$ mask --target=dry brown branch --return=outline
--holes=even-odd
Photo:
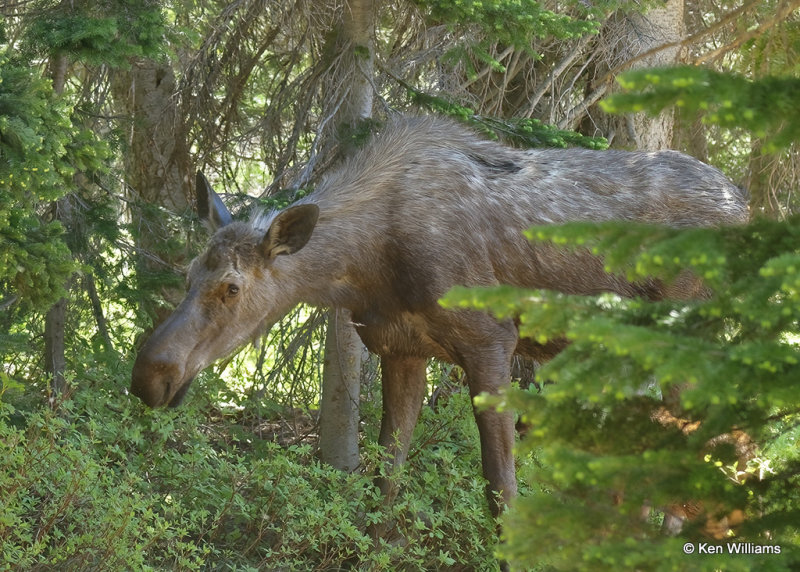
[[[558,121],[557,125],[559,129],[572,129],[581,119],[588,109],[603,97],[608,92],[611,87],[611,83],[605,82],[596,87],[592,92],[579,103],[567,111],[562,119]]]
[[[736,37],[730,42],[708,53],[698,57],[692,62],[696,65],[699,65],[714,61],[726,54],[741,47],[744,43],[761,36],[769,30],[785,20],[794,11],[800,8],[800,1],[794,0],[780,4],[774,16],[757,27],[742,34]],[[731,21],[727,17],[726,21]]]
[[[569,68],[575,60],[584,55],[584,51],[590,42],[594,39],[594,35],[585,35],[569,50],[553,68],[544,80],[539,85],[529,98],[527,109],[522,115],[525,117],[531,117],[535,109],[546,92],[553,89],[555,80]]]
[[[711,35],[738,21],[743,15],[756,8],[761,3],[756,0],[751,0],[727,14],[712,25],[679,41],[667,42],[645,51],[616,64],[598,79],[593,82],[594,88],[584,99],[571,107],[557,123],[558,127],[562,129],[572,129],[584,116],[588,109],[608,93],[616,77],[622,72],[630,69],[636,64],[661,52],[678,48],[685,48],[697,44]],[[732,42],[708,55],[697,58],[692,62],[698,64],[713,60],[735,48],[740,46],[746,41],[764,33],[800,5],[800,1],[794,0],[785,3],[777,15],[757,28],[739,37]]]
[[[14,1],[10,0],[5,0],[0,6],[0,15],[7,17],[19,16],[22,15],[22,8],[23,8],[30,4],[34,4],[36,0],[18,0]]]

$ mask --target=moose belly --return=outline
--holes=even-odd
[[[404,312],[398,315],[388,317],[370,312],[353,313],[354,320],[358,334],[369,351],[378,355],[390,355],[439,358],[446,361],[453,362],[453,357],[439,344],[432,339],[428,333],[428,323],[424,316],[416,313]]]

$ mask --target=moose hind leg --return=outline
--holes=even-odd
[[[516,496],[517,490],[515,463],[513,455],[513,449],[515,438],[514,418],[512,412],[499,412],[493,409],[482,410],[474,407],[475,418],[479,429],[483,475],[488,482],[486,493],[492,515],[498,517],[510,500]],[[474,396],[485,390],[480,390],[474,393],[471,388],[470,394]]]

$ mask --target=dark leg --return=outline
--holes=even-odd
[[[383,403],[383,416],[379,440],[379,444],[386,448],[387,474],[391,474],[407,457],[414,428],[419,416],[426,387],[426,358],[381,356]],[[387,505],[391,504],[397,496],[398,490],[388,478],[378,478],[378,485]],[[383,536],[385,526],[372,526],[369,533],[375,538]]]
[[[517,494],[517,482],[513,450],[515,439],[515,432],[513,412],[499,412],[492,408],[483,409],[472,406],[480,435],[483,476],[487,480],[486,495],[491,513],[496,518],[500,515],[508,504]],[[511,358],[516,341],[516,329],[506,328],[499,324],[493,343],[475,348],[463,361],[471,396],[474,397],[484,392],[494,395],[504,386],[510,383]],[[508,563],[499,561],[500,570],[504,572],[509,569]]]
[[[513,453],[515,438],[514,417],[512,412],[499,412],[491,408],[480,410],[475,407],[474,412],[480,435],[483,475],[488,481],[487,498],[493,516],[497,517],[507,503],[517,495],[517,486]],[[487,364],[475,364],[467,370],[467,378],[472,398],[484,392],[495,395],[501,386],[507,384],[510,379],[510,363],[500,363],[499,359],[492,367]]]
[[[472,398],[482,393],[497,394],[501,388],[509,384],[511,376],[511,359],[518,340],[518,331],[511,321],[499,323],[485,314],[464,313],[456,316],[460,323],[455,327],[451,324],[451,331],[463,332],[458,338],[454,354],[465,371]],[[480,435],[483,475],[488,480],[487,496],[492,514],[497,517],[509,501],[516,496],[517,486],[513,450],[515,439],[514,417],[512,412],[499,412],[493,409],[481,409],[475,408],[474,412]]]

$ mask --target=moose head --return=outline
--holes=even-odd
[[[197,212],[215,231],[204,251],[189,264],[186,283],[186,295],[174,312],[151,334],[139,351],[133,368],[131,392],[152,407],[164,405],[177,406],[182,400],[196,374],[216,360],[229,354],[279,318],[299,301],[293,294],[293,285],[297,284],[295,264],[281,262],[302,249],[311,238],[319,216],[319,208],[311,203],[296,205],[263,218],[265,230],[252,222],[236,222],[220,198],[211,188],[204,176],[197,172]]]

